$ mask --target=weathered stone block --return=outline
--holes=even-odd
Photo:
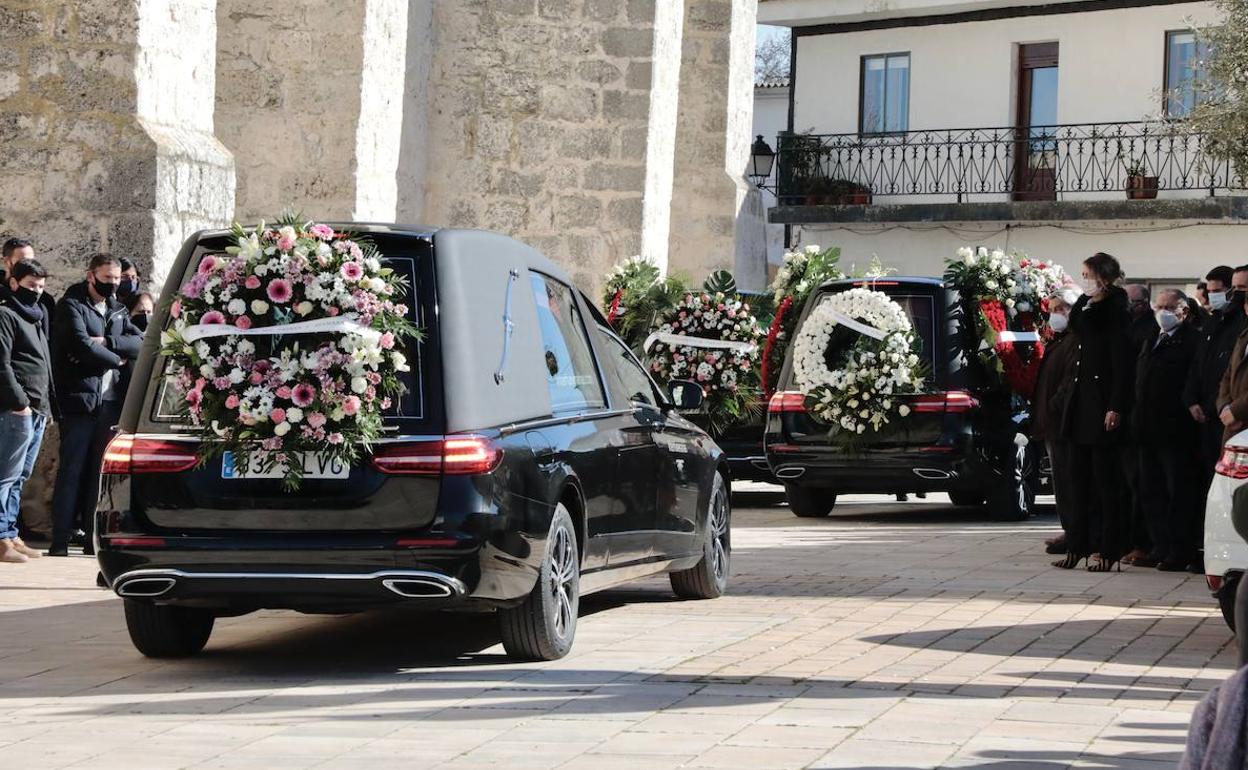
[[[648,29],[637,29],[629,27],[610,28],[603,34],[601,43],[603,51],[608,55],[624,58],[642,58],[650,56],[653,45],[653,32]]]
[[[590,190],[600,190],[633,191],[642,189],[645,177],[645,170],[643,166],[635,165],[605,164],[596,164],[589,167],[584,174],[584,188]]]
[[[0,40],[24,41],[44,35],[47,31],[44,16],[37,9],[14,7],[7,3],[0,7]]]
[[[642,90],[647,90],[650,88],[653,76],[653,66],[651,62],[633,62],[629,64],[626,77],[626,86],[631,89]]]
[[[625,230],[634,230],[639,233],[642,227],[643,209],[643,199],[640,195],[626,198],[614,200],[607,205],[607,220],[610,225]]]
[[[556,228],[565,229],[575,229],[595,227],[600,221],[602,214],[602,203],[598,199],[581,195],[559,197],[556,202],[554,224]]]
[[[583,80],[601,85],[607,85],[619,80],[622,75],[620,68],[606,61],[595,60],[579,63],[576,70],[578,76]]]
[[[655,0],[628,0],[627,5],[627,14],[629,22],[633,24],[646,24],[653,23],[655,16]],[[667,0],[673,2],[678,0]]]
[[[539,15],[543,18],[555,20],[565,20],[570,18],[574,12],[575,4],[573,0],[539,0],[538,11]]]
[[[637,93],[622,91],[605,91],[603,95],[603,116],[609,120],[629,120],[646,121],[648,116],[650,103],[649,95],[645,93]]]
[[[584,0],[583,13],[585,18],[602,23],[609,23],[616,20],[622,9],[621,3],[617,0]]]
[[[581,122],[589,119],[599,113],[598,93],[596,89],[554,84],[541,87],[540,112],[545,118]]]

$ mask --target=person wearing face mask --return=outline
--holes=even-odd
[[[154,310],[154,300],[151,294],[143,292],[131,296],[124,304],[129,312],[131,321],[141,332],[146,332],[149,320]]]
[[[117,298],[129,307],[132,300],[140,292],[141,280],[137,267],[133,261],[121,256],[118,260],[122,270],[121,277],[117,291]]]
[[[1192,540],[1192,521],[1196,514],[1192,490],[1198,477],[1194,450],[1197,443],[1197,425],[1191,418],[1183,399],[1184,386],[1198,347],[1198,331],[1179,320],[1179,311],[1187,299],[1179,289],[1168,289],[1159,293],[1154,309],[1159,329],[1156,339],[1144,345],[1137,361],[1132,432],[1140,451],[1141,499],[1152,547],[1148,555],[1134,559],[1135,566],[1154,566],[1163,571],[1185,571],[1197,556],[1198,543]]]
[[[1140,492],[1142,488],[1140,481],[1141,450],[1129,431],[1124,430],[1120,450],[1123,476],[1128,540],[1132,550],[1123,557],[1123,564],[1135,564],[1135,559],[1144,557],[1153,549]],[[1128,300],[1128,310],[1131,316],[1129,333],[1131,351],[1129,381],[1134,383],[1136,359],[1143,347],[1155,340],[1158,333],[1158,325],[1155,319],[1148,287],[1144,284],[1132,283],[1124,287]],[[1122,415],[1123,425],[1129,425],[1132,419],[1131,412]]]
[[[54,398],[51,355],[49,347],[50,320],[45,313],[40,299],[47,277],[47,271],[35,259],[23,259],[10,269],[6,277],[8,291],[0,303],[0,563],[23,563],[41,554],[28,546],[19,535],[18,526],[22,490],[33,471],[47,424],[53,417]]]
[[[1077,336],[1076,373],[1063,407],[1062,434],[1071,446],[1071,465],[1075,507],[1070,523],[1067,556],[1053,565],[1070,570],[1087,558],[1089,571],[1103,572],[1113,568],[1125,552],[1126,524],[1120,447],[1124,432],[1123,418],[1129,408],[1132,393],[1130,323],[1126,293],[1119,285],[1123,273],[1117,260],[1109,254],[1098,253],[1085,260],[1082,266],[1083,294],[1070,313],[1070,330]]]
[[[1223,446],[1222,435],[1224,426],[1218,416],[1217,404],[1219,388],[1229,363],[1236,340],[1248,325],[1248,317],[1243,310],[1243,300],[1235,295],[1236,286],[1248,287],[1248,270],[1235,271],[1230,266],[1218,266],[1208,272],[1206,279],[1211,311],[1209,317],[1199,329],[1197,351],[1184,388],[1184,403],[1197,426],[1198,440],[1197,454],[1199,475],[1192,491],[1194,496],[1193,505],[1200,515],[1194,526],[1203,533],[1204,503],[1215,474],[1214,470]],[[1203,565],[1195,562],[1192,566],[1203,572]]]
[[[1072,292],[1050,296],[1045,303],[1049,314],[1048,324],[1053,336],[1046,342],[1044,356],[1041,360],[1032,401],[1032,439],[1044,445],[1049,456],[1056,507],[1063,531],[1061,535],[1045,542],[1047,553],[1064,554],[1067,548],[1067,534],[1072,506],[1068,445],[1061,435],[1062,408],[1074,378],[1077,344],[1068,329],[1069,313],[1078,294]]]
[[[19,238],[8,238],[0,249],[0,302],[11,292],[9,278],[12,274],[15,266],[23,260],[35,258],[34,247],[30,241]],[[40,295],[39,301],[47,318],[52,319],[55,309],[56,301],[52,293],[45,289]]]
[[[60,459],[53,497],[53,540],[49,555],[67,556],[69,541],[78,525],[89,534],[83,552],[94,553],[90,539],[103,453],[118,419],[125,394],[125,380],[133,361],[138,357],[143,335],[130,321],[128,311],[115,297],[121,274],[120,261],[108,254],[98,254],[90,259],[85,280],[69,288],[60,302],[54,323],[52,344],[56,392],[62,417],[60,429]]]

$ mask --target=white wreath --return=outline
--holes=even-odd
[[[810,313],[795,336],[792,368],[798,387],[807,397],[807,408],[816,416],[853,434],[864,434],[868,428],[878,430],[893,414],[906,415],[910,409],[896,396],[919,392],[924,384],[918,356],[914,352],[914,331],[905,311],[885,294],[865,288],[855,288],[824,298]],[[849,351],[844,366],[833,371],[826,366],[825,356],[834,328],[844,324],[870,341],[857,344]]]

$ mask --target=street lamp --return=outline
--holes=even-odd
[[[751,149],[751,160],[750,171],[748,175],[755,185],[761,188],[764,182],[771,176],[775,161],[775,153],[765,141],[762,135],[758,135]]]

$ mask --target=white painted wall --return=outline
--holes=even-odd
[[[751,138],[761,135],[774,151],[776,147],[776,136],[781,132],[787,130],[788,120],[788,106],[790,89],[786,87],[761,88],[756,86],[754,94],[754,106],[753,127]],[[784,226],[768,224],[766,228],[768,265],[777,265],[781,264],[784,251]],[[771,191],[765,190],[761,193],[763,205],[767,208],[774,207],[778,201]]]
[[[1235,266],[1248,263],[1248,241],[1245,226],[1225,223],[1213,224],[1186,223],[1176,228],[1162,222],[1063,222],[1061,227],[1007,223],[952,223],[946,226],[917,223],[894,226],[855,225],[847,228],[830,225],[794,227],[797,245],[812,244],[842,247],[842,264],[865,267],[874,255],[904,275],[938,276],[944,271],[944,260],[964,245],[995,247],[1022,251],[1033,257],[1057,262],[1076,274],[1081,260],[1100,250],[1117,256],[1130,279],[1186,281],[1202,276],[1219,263]]]

